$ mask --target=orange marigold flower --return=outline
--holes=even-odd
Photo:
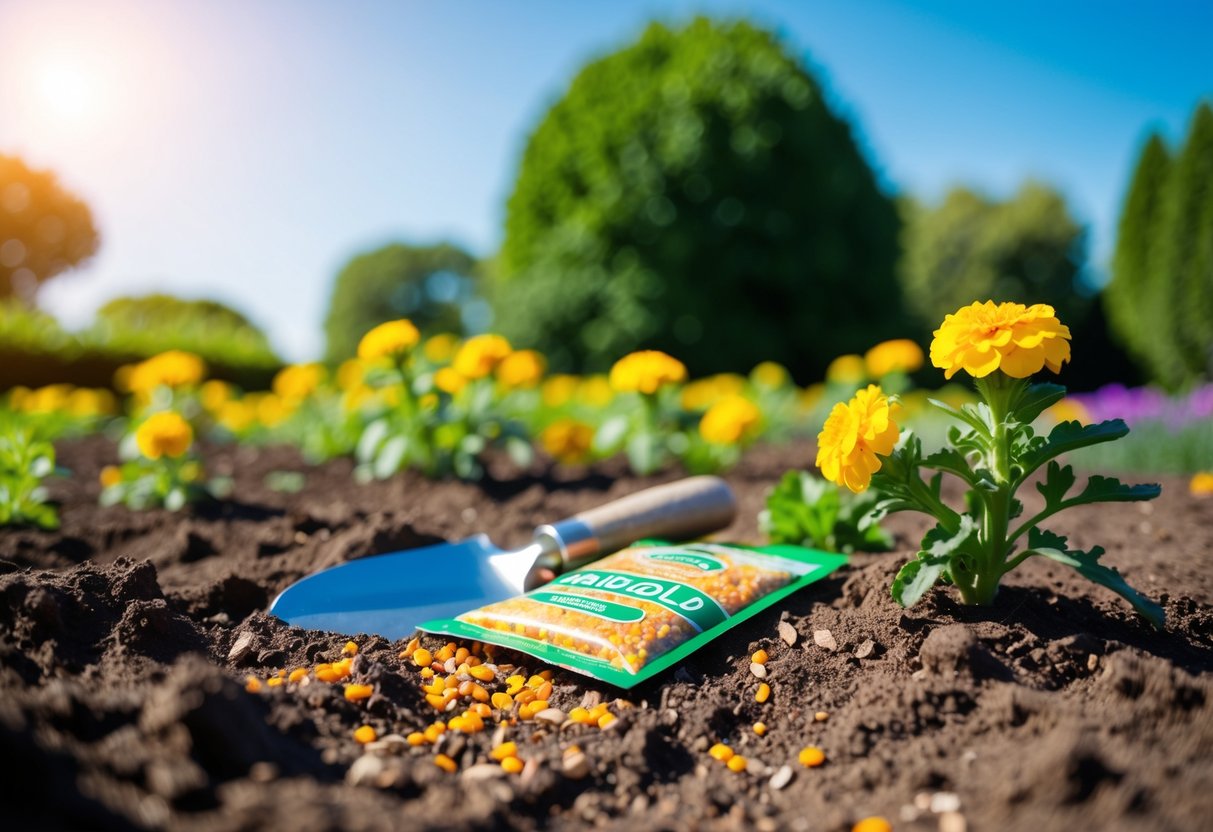
[[[136,445],[145,458],[156,460],[164,456],[172,458],[180,457],[187,452],[193,442],[193,430],[187,421],[176,412],[167,411],[154,414],[141,424],[135,434]]]
[[[718,401],[710,407],[701,420],[699,427],[700,434],[708,442],[726,445],[737,444],[751,437],[760,425],[762,414],[756,405],[742,396],[730,395]]]
[[[587,456],[591,447],[594,434],[593,428],[587,424],[571,419],[562,419],[554,422],[545,428],[540,435],[540,442],[547,453],[555,459],[563,463],[575,463],[583,461]]]
[[[1213,472],[1209,471],[1202,471],[1195,474],[1190,480],[1189,489],[1191,494],[1199,496],[1206,496],[1213,495]]]
[[[940,328],[935,331],[930,351],[932,365],[944,370],[947,379],[962,369],[975,378],[982,378],[997,370],[1013,378],[1025,378],[1047,367],[1056,374],[1070,358],[1070,330],[1057,319],[1053,307],[1042,303],[1029,306],[1010,302],[998,304],[989,301],[974,303],[946,316]]]
[[[482,334],[469,339],[456,352],[452,365],[455,371],[468,379],[477,379],[485,377],[492,373],[512,352],[512,347],[504,337],[494,334]]]
[[[856,493],[862,492],[869,486],[872,474],[880,469],[882,464],[877,455],[890,455],[900,436],[900,430],[895,420],[900,407],[885,395],[877,385],[870,385],[866,388],[859,390],[849,402],[835,404],[818,438],[818,449],[816,463],[825,478]]]
[[[894,372],[911,373],[921,368],[924,360],[923,350],[917,343],[909,339],[894,339],[879,343],[865,353],[864,360],[868,377],[875,379],[880,379]]]
[[[534,350],[520,350],[507,355],[501,362],[497,368],[497,375],[502,384],[509,388],[531,388],[538,384],[546,371],[547,362],[543,355]]]
[[[178,350],[170,350],[152,357],[134,366],[125,377],[126,386],[133,392],[146,393],[160,386],[175,388],[198,384],[204,377],[206,369],[204,362],[194,354]]]
[[[99,481],[103,488],[109,488],[121,484],[123,477],[121,470],[118,466],[108,465],[102,468],[99,477]]]
[[[363,336],[358,346],[358,358],[363,361],[395,356],[409,351],[420,342],[420,334],[416,326],[409,319],[399,319],[381,324],[373,328]]]
[[[618,392],[638,392],[646,394],[654,394],[664,385],[683,382],[688,375],[684,364],[671,356],[661,351],[648,350],[634,352],[618,360],[611,369],[609,375],[609,385]]]

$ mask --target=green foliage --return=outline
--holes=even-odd
[[[100,498],[101,506],[111,506],[121,504],[138,511],[162,506],[170,511],[177,511],[189,504],[207,500],[212,496],[205,483],[199,481],[200,471],[198,463],[193,457],[174,458],[164,457],[154,460],[135,455],[118,466],[119,481],[103,488]]]
[[[397,243],[355,256],[339,273],[334,284],[325,324],[327,362],[336,363],[353,355],[362,336],[373,327],[388,320],[408,318],[425,334],[441,332],[464,333],[463,308],[476,297],[476,260],[457,246],[445,243],[429,246],[413,246]]]
[[[829,109],[819,84],[772,34],[743,22],[723,23],[701,18],[678,30],[653,23],[636,43],[585,66],[529,139],[507,213],[506,234],[494,287],[496,326],[515,342],[543,349],[555,368],[593,370],[636,348],[657,348],[679,356],[695,374],[731,370],[745,372],[762,360],[779,361],[800,377],[820,377],[827,362],[841,352],[864,350],[875,340],[898,334],[901,302],[895,278],[898,220],[890,199],[882,194],[846,123]]]
[[[187,300],[164,294],[153,294],[145,296],[116,298],[101,307],[91,328],[81,333],[81,343],[103,347],[115,353],[148,356],[171,349],[178,349],[194,353],[206,360],[226,365],[273,368],[281,364],[263,332],[240,312],[222,303],[211,300]]]
[[[1072,326],[1086,316],[1089,301],[1076,292],[1076,282],[1083,253],[1083,230],[1072,216],[1062,195],[1047,185],[1030,181],[1023,184],[1013,197],[1004,201],[993,200],[961,186],[950,191],[938,206],[926,206],[910,200],[903,201],[905,254],[901,274],[906,300],[925,326],[934,330],[949,313],[976,300],[1012,301],[1029,304],[1046,303],[1053,305],[1062,321]]]
[[[1076,422],[1061,422],[1046,436],[1037,435],[1030,423],[1047,407],[1065,395],[1058,385],[1032,385],[997,373],[977,382],[984,401],[955,408],[932,402],[960,423],[950,431],[949,446],[924,458],[920,440],[908,431],[871,481],[882,497],[869,517],[876,520],[891,511],[914,510],[930,515],[938,522],[923,539],[917,556],[902,568],[891,587],[894,598],[905,607],[917,602],[939,580],[956,586],[966,604],[992,604],[1003,576],[1031,557],[1042,556],[1071,566],[1084,576],[1119,593],[1156,626],[1163,626],[1163,609],[1132,590],[1116,570],[1097,562],[1104,550],[1097,546],[1086,552],[1067,549],[1064,540],[1041,529],[1040,524],[1063,509],[1101,502],[1149,501],[1161,493],[1158,485],[1126,485],[1111,477],[1091,476],[1084,487],[1076,491],[1077,478],[1071,466],[1057,463],[1057,457],[1082,448],[1115,441],[1129,431],[1120,419],[1086,426]],[[1016,492],[1043,466],[1046,474],[1035,486],[1044,499],[1044,506],[1026,520],[1020,520],[1024,507]],[[942,482],[945,473],[959,478],[967,487],[965,513],[954,510],[943,499]],[[938,471],[927,483],[919,473],[922,469]],[[1016,553],[1017,543],[1026,536],[1028,547]]]
[[[41,283],[85,261],[94,254],[99,244],[99,238],[88,205],[61,187],[53,172],[32,170],[19,158],[0,155],[0,298],[15,296],[28,301],[33,299]]]
[[[1165,283],[1161,273],[1151,268],[1149,255],[1152,241],[1159,232],[1162,202],[1172,163],[1169,152],[1157,133],[1150,136],[1143,149],[1132,178],[1119,221],[1117,242],[1111,269],[1112,277],[1103,294],[1104,303],[1113,332],[1138,364],[1151,370],[1154,377],[1165,364],[1166,340],[1159,337],[1160,315],[1167,317]]]
[[[4,416],[0,421],[0,526],[30,524],[46,529],[58,529],[59,521],[56,509],[47,503],[47,494],[40,482],[55,471],[55,452],[50,442],[36,438],[36,433],[32,428],[10,414],[0,414]]]
[[[886,551],[892,547],[893,538],[875,522],[869,522],[869,515],[879,498],[872,490],[855,495],[807,472],[788,471],[767,497],[765,510],[759,516],[760,527],[773,544],[785,543],[838,552],[867,551]]]

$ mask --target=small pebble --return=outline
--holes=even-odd
[[[765,665],[754,662],[752,662],[750,666],[750,672],[756,677],[760,679],[766,679],[768,674]]]
[[[578,751],[564,756],[562,762],[562,771],[564,775],[570,779],[579,780],[587,776],[590,772],[590,763],[588,757],[582,752]]]
[[[874,640],[868,639],[862,642],[857,648],[855,652],[855,657],[862,659],[867,658],[872,655],[875,648]]]
[[[478,763],[462,771],[460,777],[465,780],[472,782],[481,782],[495,779],[502,776],[506,773],[500,765],[495,763]]]
[[[789,784],[793,777],[794,773],[793,769],[788,765],[784,765],[775,772],[769,782],[771,789],[780,790]]]
[[[931,795],[928,809],[934,814],[952,813],[957,812],[960,808],[960,800],[957,794],[950,792],[936,792]]]
[[[815,644],[820,647],[827,650],[834,651],[838,649],[837,643],[831,632],[823,629],[824,630],[815,630],[813,636]]]
[[[1099,660],[1097,654],[1088,654],[1087,665],[1088,671],[1093,672],[1098,668]]]
[[[939,832],[967,832],[967,823],[965,817],[957,812],[948,812],[940,815],[939,820]]]
[[[356,760],[351,765],[346,774],[346,782],[352,785],[374,785],[380,774],[386,769],[386,764],[383,758],[369,754],[365,754]]]
[[[241,633],[233,644],[227,657],[229,662],[238,663],[246,657],[252,650],[254,639],[254,635],[250,632],[245,631]]]
[[[546,708],[534,714],[533,718],[537,721],[546,723],[550,725],[559,726],[563,724],[568,718],[566,714],[561,710],[556,708]]]
[[[793,646],[796,642],[798,638],[798,632],[791,624],[785,621],[781,621],[778,625],[778,633],[780,638],[789,646]]]

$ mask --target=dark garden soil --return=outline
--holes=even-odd
[[[114,446],[99,438],[65,444],[60,460],[75,476],[51,486],[64,515],[62,531],[0,530],[0,793],[3,829],[274,829],[543,828],[845,830],[863,815],[884,814],[898,830],[1207,830],[1213,822],[1213,500],[1192,498],[1181,480],[1166,480],[1159,501],[1079,510],[1052,525],[1079,546],[1106,545],[1108,561],[1167,609],[1168,631],[1154,632],[1119,599],[1056,565],[1032,562],[1011,577],[992,610],[963,609],[943,590],[907,612],[890,601],[887,583],[925,526],[912,515],[893,518],[899,553],[865,557],[734,630],[678,668],[632,691],[613,728],[545,729],[530,721],[509,732],[531,764],[521,776],[482,766],[495,731],[444,740],[462,772],[448,775],[433,764],[433,750],[386,743],[366,759],[350,733],[367,722],[383,736],[419,730],[436,717],[419,692],[417,672],[397,657],[403,643],[362,636],[353,675],[378,691],[362,704],[344,701],[339,685],[284,686],[246,694],[243,677],[338,659],[347,637],[292,630],[262,612],[277,591],[309,572],[353,558],[488,531],[503,545],[522,543],[532,526],[649,485],[610,463],[579,474],[532,473],[478,484],[430,483],[410,474],[363,487],[352,483],[348,461],[308,468],[293,451],[214,447],[207,454],[210,471],[235,478],[231,500],[177,514],[98,508],[96,474],[114,458]],[[726,538],[753,542],[763,495],[786,468],[811,464],[811,448],[758,448],[728,477],[739,495],[742,514]],[[550,704],[564,710],[620,692],[559,670]],[[770,652],[771,701],[756,704],[749,655],[760,646]],[[751,771],[734,774],[706,753],[719,740],[751,758]],[[585,751],[592,770],[579,780],[561,774],[561,750],[574,742]],[[298,494],[270,490],[264,477],[275,471],[301,471],[307,479]],[[797,750],[811,744],[826,750],[827,764],[811,770],[796,764]],[[794,775],[781,789],[771,780],[786,763]],[[505,654],[529,673],[540,669],[534,660]],[[779,638],[781,621],[796,629],[794,645]],[[750,728],[759,718],[770,727],[761,739]]]

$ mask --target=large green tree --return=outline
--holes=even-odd
[[[1084,253],[1084,233],[1060,193],[1043,183],[1028,181],[1009,200],[996,200],[964,187],[953,188],[937,206],[904,200],[905,231],[904,236],[905,255],[901,274],[908,303],[925,327],[935,328],[947,314],[976,300],[1014,301],[1024,303],[1047,303],[1054,306],[1063,321],[1071,324],[1086,316],[1090,298],[1079,292],[1077,283]]]
[[[497,326],[514,340],[545,349],[558,367],[599,370],[630,349],[662,348],[684,358],[693,373],[748,369],[763,358],[784,362],[802,379],[818,377],[830,359],[900,332],[901,305],[896,276],[898,217],[856,144],[850,126],[832,110],[820,85],[773,34],[744,22],[719,22],[700,18],[679,29],[652,23],[636,43],[585,66],[530,136],[507,210],[506,233],[494,286]]]
[[[477,295],[477,262],[469,253],[447,242],[428,246],[416,246],[394,243],[354,256],[339,273],[334,283],[325,324],[327,360],[335,363],[353,355],[363,334],[379,323],[402,317],[410,318],[424,333],[446,332],[462,333],[464,328],[463,312]]]
[[[52,277],[85,261],[95,253],[100,242],[88,205],[60,186],[54,173],[30,169],[20,158],[0,155],[0,298],[15,296],[31,302],[40,285]]]
[[[1153,132],[1143,147],[1126,195],[1118,226],[1118,234],[1111,269],[1111,278],[1103,294],[1104,306],[1114,334],[1137,363],[1153,376],[1166,364],[1167,343],[1160,339],[1155,318],[1166,306],[1166,283],[1161,272],[1152,268],[1150,255],[1153,241],[1160,232],[1163,198],[1172,168],[1172,157],[1161,137]]]

